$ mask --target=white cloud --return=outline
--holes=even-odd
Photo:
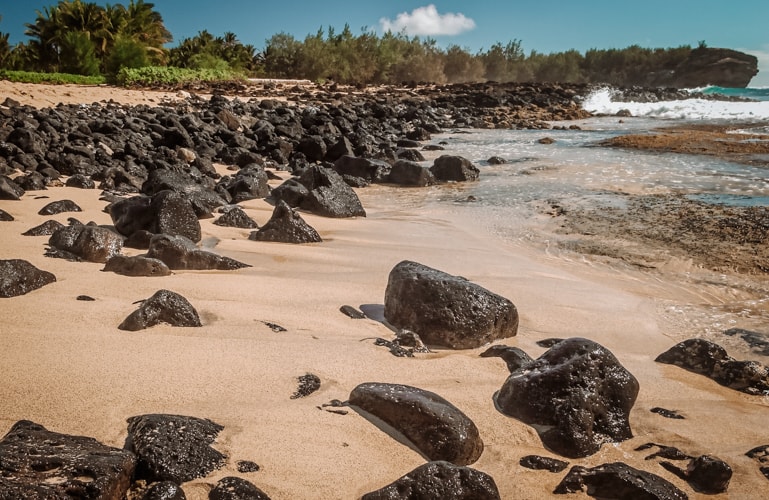
[[[431,4],[427,6],[416,8],[410,13],[405,12],[398,14],[395,20],[382,17],[379,21],[383,31],[404,32],[409,35],[429,36],[448,35],[456,35],[466,31],[470,31],[476,27],[475,21],[461,13],[453,13],[439,14],[435,5]]]

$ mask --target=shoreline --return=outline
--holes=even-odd
[[[501,360],[479,358],[483,348],[461,351],[442,350],[412,358],[396,358],[372,339],[393,335],[374,313],[381,310],[388,271],[403,258],[463,276],[513,301],[522,318],[518,336],[494,343],[513,345],[536,357],[546,350],[535,343],[548,337],[589,337],[610,349],[640,382],[641,391],[630,417],[634,438],[604,447],[589,458],[569,460],[571,465],[593,466],[618,460],[663,477],[696,498],[704,497],[634,448],[649,442],[675,446],[692,455],[711,453],[728,462],[736,472],[728,493],[707,498],[749,497],[767,484],[745,452],[766,442],[764,429],[769,400],[742,394],[676,367],[654,363],[653,358],[678,341],[670,336],[670,318],[660,314],[661,300],[653,283],[638,281],[644,273],[566,259],[488,234],[469,214],[421,201],[419,189],[373,185],[356,191],[368,213],[364,219],[327,219],[302,212],[302,217],[323,236],[323,244],[289,245],[249,241],[247,230],[214,226],[211,219],[201,220],[204,242],[216,242],[215,251],[254,266],[240,271],[179,271],[167,277],[132,278],[99,271],[104,265],[43,257],[45,237],[25,237],[20,233],[50,218],[66,223],[68,217],[111,225],[97,191],[58,187],[29,192],[19,201],[0,201],[17,220],[1,223],[0,256],[24,258],[57,276],[57,282],[23,296],[0,301],[0,315],[14,319],[13,329],[0,334],[7,357],[0,370],[4,383],[0,389],[0,433],[4,434],[16,420],[29,419],[58,432],[91,436],[108,445],[122,447],[126,435],[125,420],[134,415],[163,412],[208,418],[226,427],[213,446],[229,457],[223,469],[183,485],[188,499],[205,499],[212,484],[226,475],[245,477],[274,498],[353,498],[382,487],[425,462],[424,457],[359,414],[336,415],[318,408],[333,399],[346,400],[354,386],[366,382],[405,383],[438,393],[464,411],[478,426],[486,448],[473,467],[493,476],[503,498],[535,499],[549,496],[563,475],[521,468],[517,460],[528,454],[552,456],[531,427],[498,412],[492,399],[509,373]],[[201,313],[203,328],[173,328],[164,324],[132,334],[115,328],[142,300],[163,287],[184,295]],[[82,213],[41,216],[36,213],[47,202],[69,198],[85,209]],[[308,373],[319,375],[322,389],[305,398],[290,400],[299,376]],[[260,198],[239,204],[262,225],[273,208]],[[698,289],[665,289],[664,304],[691,304]],[[345,303],[372,312],[368,319],[354,321],[338,311]],[[657,406],[679,410],[687,420],[668,420],[648,411]],[[246,475],[236,472],[236,460],[254,460],[262,469]],[[262,321],[283,325],[287,332],[272,332]],[[75,301],[80,294],[93,295],[95,302]],[[162,97],[144,93],[141,103]]]

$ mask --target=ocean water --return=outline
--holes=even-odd
[[[690,123],[751,123],[744,132],[769,134],[769,100],[753,102],[714,101],[699,99],[654,103],[612,102],[609,90],[601,90],[585,99],[584,108],[594,113],[612,115],[621,109],[629,109],[634,117],[598,116],[584,120],[552,124],[556,126],[578,125],[581,130],[461,130],[434,136],[432,142],[447,148],[441,153],[463,155],[479,167],[481,174],[479,182],[457,184],[431,190],[426,202],[439,204],[454,213],[469,216],[480,226],[509,242],[530,245],[557,258],[580,259],[561,252],[551,239],[558,237],[543,225],[543,208],[552,205],[601,207],[624,206],[630,194],[679,194],[708,203],[742,206],[769,206],[769,157],[766,166],[744,165],[706,156],[655,153],[603,147],[596,145],[607,138],[630,133],[646,133],[655,128]],[[732,327],[746,328],[769,334],[769,281],[764,277],[733,277],[687,268],[677,275],[639,271],[638,280],[648,279],[657,286],[698,288],[713,299],[711,304],[672,305],[670,317],[686,317],[686,328],[724,340],[721,332]],[[497,166],[486,161],[495,155],[507,162]],[[553,144],[542,144],[538,141],[546,136],[555,140]],[[618,262],[616,271],[621,272],[625,264]]]

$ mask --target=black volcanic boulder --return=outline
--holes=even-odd
[[[5,222],[7,222],[14,221],[14,217],[10,214],[4,210],[0,209],[0,221]]]
[[[233,270],[251,266],[230,258],[200,249],[190,240],[182,236],[171,236],[163,234],[152,236],[146,257],[161,260],[172,270]]]
[[[149,414],[128,418],[128,433],[125,448],[138,456],[136,478],[152,481],[172,481],[180,484],[206,475],[224,465],[226,456],[210,446],[224,427],[209,420],[186,416],[159,414]]]
[[[300,202],[299,207],[320,216],[335,218],[342,218],[360,216],[365,217],[365,212],[356,193],[344,181],[341,176],[331,169],[319,166],[311,166],[299,177],[298,181],[307,188],[308,192]]]
[[[171,190],[165,190],[159,192],[150,198],[146,197],[133,197],[113,203],[109,208],[110,215],[117,231],[121,234],[129,237],[137,231],[145,230],[155,234],[166,234],[172,236],[183,236],[195,242],[200,241],[201,237],[201,228],[196,214],[191,204],[183,195]]]
[[[65,226],[61,223],[55,220],[48,220],[43,223],[28,230],[21,235],[28,236],[43,236],[45,235],[49,236]]]
[[[143,300],[139,308],[128,316],[117,328],[128,331],[136,331],[152,327],[163,322],[176,327],[198,327],[202,326],[197,312],[187,299],[177,293],[167,290],[159,290],[148,299]]]
[[[533,359],[525,352],[519,348],[502,345],[494,345],[479,355],[482,357],[498,357],[505,361],[508,369],[511,373],[519,369],[523,366],[533,361]]]
[[[589,495],[597,498],[622,500],[626,499],[671,500],[685,500],[689,497],[674,485],[665,479],[654,474],[634,468],[621,462],[600,465],[592,468],[574,466],[554,490],[555,494],[561,494],[581,492],[586,490]]]
[[[136,464],[135,456],[127,451],[107,446],[90,437],[67,435],[49,431],[43,426],[24,419],[14,424],[0,442],[0,499],[117,499],[126,497]]]
[[[478,460],[483,451],[483,444],[476,426],[464,413],[442,397],[432,392],[406,385],[379,383],[365,383],[357,386],[350,394],[349,404],[361,408],[394,428],[412,442],[416,448],[430,460],[447,461],[460,466],[471,464]]]
[[[387,181],[391,167],[388,163],[381,160],[350,156],[345,155],[337,159],[334,163],[334,170],[342,176],[347,175],[362,178],[371,183],[379,183]]]
[[[445,461],[434,461],[422,465],[390,484],[376,491],[362,495],[361,500],[426,500],[430,499],[451,500],[497,500],[501,498],[494,479],[486,473],[467,467],[457,466]]]
[[[233,203],[236,203],[253,199],[264,198],[270,195],[269,178],[264,168],[257,164],[249,164],[242,168],[232,178],[223,178],[220,182],[219,186],[230,194]]]
[[[231,227],[247,229],[253,229],[258,228],[258,224],[250,217],[245,212],[242,208],[236,205],[232,205],[221,209],[223,213],[213,224],[225,227]]]
[[[727,491],[733,472],[730,466],[722,460],[716,457],[708,455],[703,455],[690,460],[686,470],[681,469],[669,462],[662,462],[660,465],[680,478],[688,482],[696,491],[707,494],[719,494]]]
[[[75,224],[58,229],[50,237],[48,243],[50,247],[63,252],[62,256],[69,258],[73,256],[78,259],[90,262],[105,263],[111,258],[121,252],[123,245],[123,238],[111,230],[97,226],[74,223]],[[60,256],[54,252],[52,256]]]
[[[394,184],[406,186],[413,186],[422,187],[434,184],[436,181],[434,176],[430,170],[415,162],[401,159],[394,163],[391,169],[387,182]]]
[[[446,273],[412,261],[402,261],[391,270],[385,294],[384,314],[387,321],[395,327],[416,332],[425,343],[455,349],[470,349],[478,347],[497,339],[516,336],[518,326],[518,313],[512,302],[464,278]]]
[[[0,200],[19,200],[23,196],[25,191],[9,177],[4,175],[0,175]]]
[[[62,200],[49,203],[42,208],[38,213],[40,215],[53,215],[68,212],[81,212],[82,210],[76,203],[71,200]]]
[[[556,453],[572,458],[585,457],[597,452],[604,443],[623,441],[632,437],[628,418],[639,391],[639,384],[633,375],[624,368],[609,350],[599,344],[585,338],[570,338],[556,344],[537,359],[523,365],[517,370],[512,372],[498,393],[496,400],[498,408],[505,414],[536,427],[545,446]]]
[[[298,213],[291,208],[283,201],[278,201],[270,219],[262,228],[250,234],[249,239],[257,241],[265,241],[300,244],[304,243],[321,242],[322,240],[317,231],[305,222]]]
[[[430,167],[430,171],[438,181],[444,182],[453,181],[459,182],[477,180],[480,172],[478,168],[469,160],[459,156],[443,155],[434,160],[434,165]]]
[[[695,373],[707,376],[721,385],[752,395],[764,395],[769,393],[769,367],[755,361],[739,361],[729,356],[724,348],[710,341],[703,339],[689,339],[677,344],[667,351],[659,355],[655,360],[657,362],[675,365]]]
[[[75,174],[67,179],[65,185],[68,187],[72,187],[82,189],[95,189],[95,182],[91,178],[86,176],[82,174]]]
[[[307,196],[309,195],[309,190],[297,179],[293,178],[287,180],[272,190],[271,197],[277,201],[284,201],[291,207],[299,207]]]
[[[247,480],[238,477],[228,476],[219,480],[209,494],[209,500],[270,500],[270,497],[260,489]]]
[[[114,273],[127,276],[143,276],[147,277],[154,276],[167,276],[172,273],[165,263],[157,259],[148,258],[143,256],[132,256],[116,255],[109,259],[102,271]]]
[[[171,481],[163,481],[154,483],[146,490],[140,500],[187,500],[187,498],[180,486]]]
[[[56,281],[56,277],[52,273],[45,271],[39,269],[27,261],[19,259],[12,259],[8,260],[0,260],[0,297],[7,298],[23,295]]]

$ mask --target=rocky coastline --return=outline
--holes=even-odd
[[[257,88],[234,82],[225,86],[172,89],[177,98],[132,107],[115,101],[36,108],[8,95],[0,106],[0,224],[14,224],[14,203],[46,202],[34,219],[52,218],[26,230],[46,239],[33,259],[4,247],[0,296],[7,329],[14,329],[14,300],[42,295],[58,284],[56,276],[25,261],[46,262],[41,256],[84,269],[139,280],[157,291],[120,310],[133,309],[102,329],[126,335],[171,325],[184,330],[204,330],[221,317],[194,307],[206,285],[186,285],[188,298],[165,287],[180,277],[228,280],[255,271],[269,277],[269,266],[243,251],[218,251],[211,221],[236,243],[311,247],[320,252],[328,233],[334,245],[349,226],[323,231],[327,220],[362,223],[373,214],[364,202],[366,186],[383,185],[394,190],[473,182],[479,169],[465,159],[425,144],[435,132],[468,128],[550,128],[548,123],[588,117],[579,105],[590,87],[578,85],[496,84],[369,89],[263,84]],[[688,341],[648,355],[669,340],[662,337],[622,361],[607,346],[579,335],[522,342],[526,349],[509,346],[531,311],[469,279],[415,262],[402,261],[391,269],[382,307],[346,307],[348,319],[397,337],[354,349],[371,359],[386,353],[377,346],[388,345],[400,364],[420,355],[428,362],[447,363],[453,355],[465,356],[449,378],[493,361],[477,358],[502,358],[483,394],[467,413],[453,397],[412,385],[390,383],[402,365],[387,364],[389,376],[347,387],[335,380],[344,376],[325,366],[299,377],[299,389],[284,400],[314,401],[301,416],[311,423],[327,416],[363,420],[335,454],[391,441],[405,444],[421,464],[355,495],[365,498],[504,498],[517,488],[508,477],[483,471],[517,455],[510,442],[499,448],[500,431],[487,422],[515,422],[524,430],[514,439],[542,452],[521,458],[519,470],[537,474],[522,494],[531,499],[542,495],[584,492],[610,498],[694,498],[767,485],[767,443],[757,441],[725,459],[692,438],[680,438],[668,423],[697,425],[697,417],[678,419],[676,409],[645,410],[660,393],[642,394],[658,375],[637,377],[630,370],[665,363],[717,381],[720,398],[747,398],[765,417],[769,367],[756,361],[733,359],[717,344]],[[244,455],[235,433],[220,441],[218,436],[241,423],[222,424],[206,415],[179,415],[187,405],[158,404],[166,409],[120,416],[128,424],[111,435],[125,437],[124,447],[108,446],[92,438],[49,431],[48,424],[19,418],[0,441],[0,497],[165,498],[256,499],[293,497],[289,485],[271,488],[260,483],[259,465]],[[631,214],[652,213],[644,231],[628,224],[626,214],[582,214],[550,206],[553,217],[564,219],[563,231],[626,240],[640,239],[661,227],[645,244],[698,258],[717,269],[766,275],[769,215],[762,209],[716,213],[704,205],[648,199]],[[101,212],[87,211],[58,193],[99,190]],[[314,319],[299,312],[295,332],[310,328],[309,344],[323,332],[305,323]],[[557,479],[546,478],[554,454],[572,462],[556,461],[554,470],[572,469]],[[256,203],[272,216],[262,228],[251,216]],[[287,331],[281,324],[259,320],[275,334]],[[646,434],[673,442],[642,444]],[[323,405],[311,398],[343,393]],[[238,286],[217,301],[238,299]],[[704,392],[700,378],[685,378]],[[646,457],[648,447],[658,447],[660,451]],[[722,143],[720,135],[712,140],[713,149]],[[591,254],[587,245],[574,249]],[[317,465],[328,472],[334,464]]]

